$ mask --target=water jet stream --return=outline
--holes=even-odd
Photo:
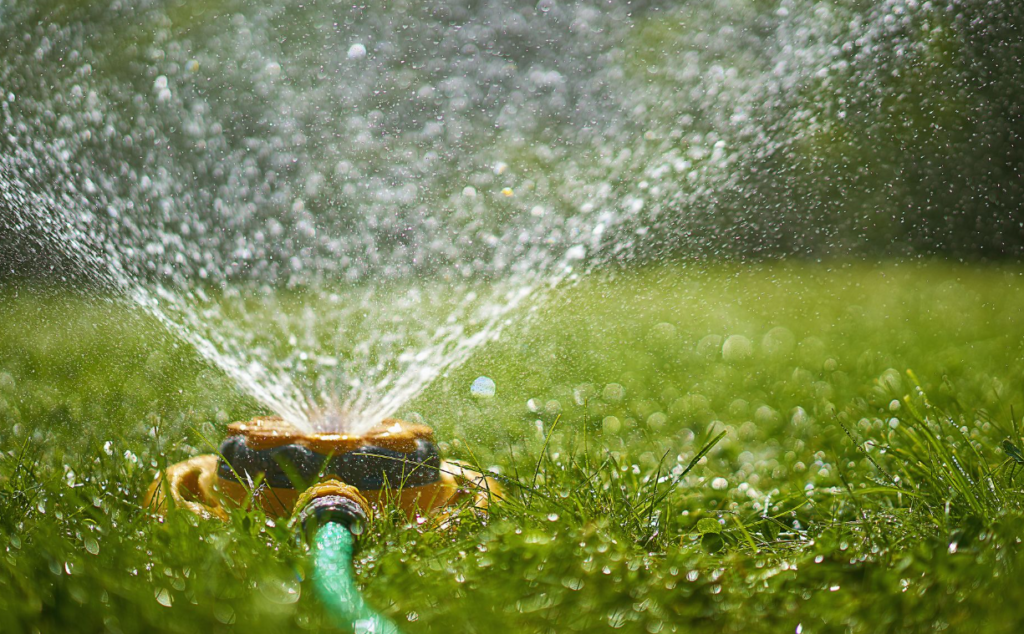
[[[0,252],[4,273],[44,274],[99,286],[145,311],[222,371],[257,402],[307,430],[342,424],[358,431],[402,410],[438,377],[460,365],[575,275],[595,268],[696,255],[813,256],[853,253],[863,245],[920,244],[922,249],[990,248],[1000,253],[1020,252],[1017,165],[1013,152],[1000,154],[1019,81],[1019,63],[983,79],[971,74],[989,51],[989,34],[1011,29],[1013,8],[961,9],[947,3],[826,4],[796,0],[761,6],[743,2],[535,3],[480,2],[356,6],[283,0],[165,3],[135,0],[111,4],[0,1],[0,170]],[[920,94],[924,84],[953,103],[933,108]],[[938,190],[952,193],[945,208],[932,203]],[[935,156],[925,168],[906,157]]]

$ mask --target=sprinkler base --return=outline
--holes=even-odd
[[[411,517],[434,512],[470,499],[473,507],[486,510],[491,496],[501,495],[496,481],[455,461],[440,461],[430,428],[390,418],[365,434],[305,434],[278,418],[258,418],[248,422],[229,425],[229,436],[221,445],[220,454],[201,455],[171,466],[159,473],[144,497],[146,508],[163,515],[169,506],[184,508],[204,517],[227,519],[227,507],[260,506],[269,516],[280,517],[291,515],[306,490],[319,483],[333,480],[355,488],[370,506],[379,510],[392,503]]]

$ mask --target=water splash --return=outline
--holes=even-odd
[[[980,89],[948,59],[951,33],[964,40],[963,55],[979,54],[973,25],[960,24],[942,4],[895,0],[873,7],[788,1],[764,6],[741,2],[640,3],[398,3],[362,8],[336,4],[186,0],[171,7],[148,0],[94,6],[44,1],[0,3],[0,37],[9,45],[0,57],[0,253],[5,272],[42,271],[100,286],[137,305],[195,348],[262,404],[304,428],[363,428],[397,412],[446,371],[457,367],[572,276],[599,266],[703,253],[825,254],[906,237],[898,227],[919,227],[925,244],[972,234],[1012,248],[1019,212],[999,208],[1003,194],[1017,211],[1015,181],[1004,178],[982,198],[972,194],[995,176],[981,175],[961,187],[963,165],[1017,165],[958,156],[985,144],[958,141],[951,131],[966,120],[986,138],[1000,137],[995,127],[979,124],[1011,107],[988,91],[1015,84],[1012,68]],[[930,173],[904,172],[906,149],[937,137],[929,152],[940,164]],[[932,199],[935,181],[963,194],[951,214],[901,202]],[[909,124],[893,129],[887,104],[900,104],[907,121],[931,112],[930,138]],[[919,95],[921,81],[953,99],[953,106],[934,107]],[[958,214],[974,219],[973,232],[958,231]],[[975,198],[990,206],[984,214],[970,213]],[[980,22],[1001,25],[995,8]]]

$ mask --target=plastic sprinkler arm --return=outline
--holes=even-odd
[[[314,562],[313,581],[316,594],[337,626],[357,634],[400,634],[399,629],[389,620],[372,609],[365,601],[359,591],[353,572],[353,555],[357,535],[361,533],[369,515],[369,507],[357,491],[338,483],[338,487],[320,485],[311,489],[312,495],[302,496],[309,502],[301,507],[298,517],[306,534],[315,531],[313,538],[313,552]]]

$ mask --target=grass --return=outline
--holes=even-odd
[[[837,264],[668,266],[591,277],[560,293],[539,315],[440,380],[403,413],[435,425],[445,454],[492,468],[505,482],[509,498],[485,520],[465,514],[451,531],[406,524],[394,512],[377,518],[366,536],[356,567],[368,599],[409,632],[734,632],[1020,631],[1024,585],[1019,582],[1022,510],[1020,417],[1024,410],[1024,268],[907,263]],[[0,632],[263,632],[327,630],[325,615],[311,593],[309,556],[284,524],[238,510],[225,525],[176,512],[158,522],[139,508],[140,497],[158,467],[211,449],[227,422],[252,416],[258,408],[151,323],[116,304],[72,292],[22,287],[0,289]],[[472,400],[468,385],[481,373],[496,380],[498,393],[491,401]]]

